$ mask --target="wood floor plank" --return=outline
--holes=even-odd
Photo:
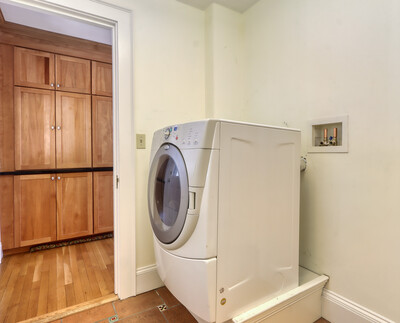
[[[34,281],[35,279],[35,273],[34,274],[29,301],[26,318],[28,318],[35,317],[37,313],[38,307],[38,300],[40,289],[40,281]],[[37,266],[36,268],[35,266],[35,271],[36,271]]]
[[[25,320],[27,317],[30,295],[32,291],[32,284],[35,267],[35,258],[36,257],[32,256],[29,259],[29,263],[28,265],[26,274],[24,279],[23,290],[24,291],[21,296],[18,308],[17,316],[16,317],[16,321],[18,321]]]
[[[83,291],[81,282],[81,278],[79,272],[77,261],[77,250],[76,245],[70,247],[70,253],[69,251],[72,280],[73,281],[76,303],[81,303],[85,301],[85,299]]]
[[[64,284],[65,279],[64,278],[64,269],[63,252],[62,248],[58,248],[57,251],[56,255],[56,259],[57,277],[56,292],[57,296],[57,309],[61,309],[66,307],[65,285]]]
[[[23,291],[24,280],[26,275],[24,272],[26,273],[24,261],[23,260],[19,273],[16,284],[15,284],[9,305],[8,304],[7,312],[5,320],[7,322],[16,322],[16,318],[18,311],[18,309]]]
[[[47,313],[47,302],[48,298],[49,280],[49,268],[48,266],[44,266],[42,267],[47,267],[47,271],[42,271],[42,276],[40,282],[39,292],[38,303],[38,308],[37,312],[35,316],[43,315],[43,314]],[[46,261],[42,264],[45,265]]]
[[[114,285],[114,264],[113,239],[107,239],[81,244],[30,253],[9,255],[5,257],[0,265],[0,322],[15,322],[28,319],[34,321],[36,316],[41,315],[41,317],[47,313],[62,310],[70,306],[75,306],[79,303],[90,302],[106,295],[113,295]]]
[[[52,312],[57,310],[57,270],[57,258],[56,249],[51,249],[50,251],[49,249],[50,256],[49,260],[51,265],[50,266],[48,275],[49,275],[48,297],[47,311]]]
[[[97,298],[101,297],[102,296],[101,292],[95,273],[95,263],[92,263],[92,257],[90,256],[90,252],[86,247],[85,245],[82,245],[82,253],[86,270],[88,277],[91,289],[92,295],[92,297]]]

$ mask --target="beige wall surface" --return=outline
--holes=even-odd
[[[400,256],[400,144],[396,141],[400,122],[400,1],[351,0],[324,1],[318,0],[261,0],[244,14],[245,44],[245,100],[249,121],[300,128],[302,132],[302,152],[308,158],[308,167],[301,179],[301,234],[300,260],[302,265],[314,271],[330,275],[329,289],[396,322],[400,322]],[[349,153],[307,154],[307,141],[311,131],[308,121],[323,117],[349,115]]]
[[[149,160],[152,138],[154,131],[167,125],[202,119],[205,115],[205,85],[204,12],[173,0],[106,0],[110,3],[131,9],[133,14],[132,34],[133,38],[133,58],[134,77],[133,84],[135,132],[146,134],[146,149],[136,151],[136,166],[135,170],[136,184],[136,252],[137,268],[144,267],[155,263],[152,232],[148,216],[147,201],[147,182],[149,166]]]
[[[231,10],[216,4],[212,4],[205,10],[206,20],[206,35],[205,39],[206,55],[206,117],[211,118],[219,118],[239,120],[246,120],[246,111],[244,103],[244,93],[243,82],[244,72],[243,68],[244,60],[243,43],[244,39],[243,30],[243,15]]]

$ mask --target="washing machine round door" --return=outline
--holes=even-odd
[[[182,155],[176,146],[169,144],[164,144],[158,150],[154,157],[150,170],[148,188],[148,198],[150,218],[153,230],[158,239],[163,243],[167,244],[171,243],[177,239],[181,232],[185,222],[188,208],[189,198],[189,190],[188,177],[185,163]]]

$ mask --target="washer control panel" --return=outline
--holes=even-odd
[[[164,141],[167,141],[171,143],[175,143],[183,148],[194,148],[200,144],[201,138],[200,138],[202,131],[201,126],[198,124],[192,123],[194,124],[177,125],[165,127],[163,130],[163,137]]]

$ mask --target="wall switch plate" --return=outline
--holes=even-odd
[[[136,148],[139,149],[145,149],[146,147],[146,139],[145,134],[136,134]]]

